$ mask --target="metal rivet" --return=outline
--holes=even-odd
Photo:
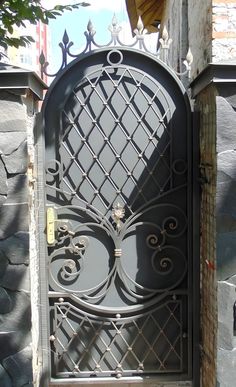
[[[94,193],[96,195],[100,192],[97,190],[95,190]]]
[[[141,158],[144,156],[141,154],[139,154],[138,157]]]
[[[93,159],[97,159],[97,155],[93,155]]]
[[[109,173],[107,172],[106,171],[105,176],[109,176]]]
[[[81,138],[82,143],[83,142],[86,142],[86,138]]]
[[[117,190],[116,193],[119,194],[122,192],[119,190]]]
[[[82,177],[87,177],[87,173],[82,173]]]
[[[119,319],[121,318],[121,314],[116,314],[116,318]]]
[[[129,176],[132,176],[132,173],[131,172],[127,172],[128,177]]]
[[[152,135],[151,137],[150,135],[149,140],[152,141],[153,139]]]
[[[59,298],[59,302],[62,303],[64,302],[64,298]]]
[[[108,141],[108,137],[104,137],[104,141]]]
[[[119,371],[116,376],[117,379],[118,377],[118,379],[122,377],[122,375]]]
[[[119,156],[117,153],[116,158],[120,158],[120,154]]]
[[[53,335],[52,334],[49,338],[49,340],[53,342],[54,341],[56,340],[56,337]]]
[[[131,137],[127,137],[127,141],[130,141],[131,139]]]

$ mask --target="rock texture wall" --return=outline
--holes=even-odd
[[[27,144],[27,114],[21,96],[9,91],[0,91],[0,182],[0,302],[0,387],[20,387],[32,385],[31,320],[30,285],[29,262],[29,236],[28,213],[28,190],[27,169],[28,165]]]
[[[220,96],[217,97],[217,162],[218,166],[217,181],[217,210],[216,214],[217,236],[217,248],[218,302],[218,358],[217,371],[218,387],[227,387],[235,385],[236,375],[236,100],[235,85],[225,85],[218,89]]]

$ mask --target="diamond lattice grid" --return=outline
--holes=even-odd
[[[60,154],[63,164],[63,184],[77,197],[87,198],[88,203],[92,205],[99,205],[99,210],[107,214],[115,202],[119,202],[131,211],[152,199],[150,192],[155,195],[164,191],[168,185],[171,177],[169,156],[171,137],[169,123],[170,110],[159,87],[146,76],[133,70],[124,68],[116,69],[111,68],[103,70],[95,76],[91,77],[87,76],[82,85],[75,89],[63,112],[64,134],[61,143]]]

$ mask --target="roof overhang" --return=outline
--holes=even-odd
[[[148,32],[157,32],[158,26],[162,20],[164,11],[165,5],[166,0],[126,0],[126,5],[129,18],[132,30],[133,31],[136,27],[139,16],[141,16],[144,25]]]

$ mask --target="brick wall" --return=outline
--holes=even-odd
[[[224,61],[229,59],[236,58],[236,0],[213,0],[212,5],[212,50],[213,48],[212,56],[213,62]]]
[[[200,240],[201,283],[201,371],[202,387],[215,387],[216,383],[216,348],[217,326],[216,278],[216,232],[215,209],[216,177],[216,121],[215,92],[213,87],[209,87],[197,97],[196,103],[196,107],[200,114],[200,157],[202,188],[201,195],[200,230],[201,235]]]

